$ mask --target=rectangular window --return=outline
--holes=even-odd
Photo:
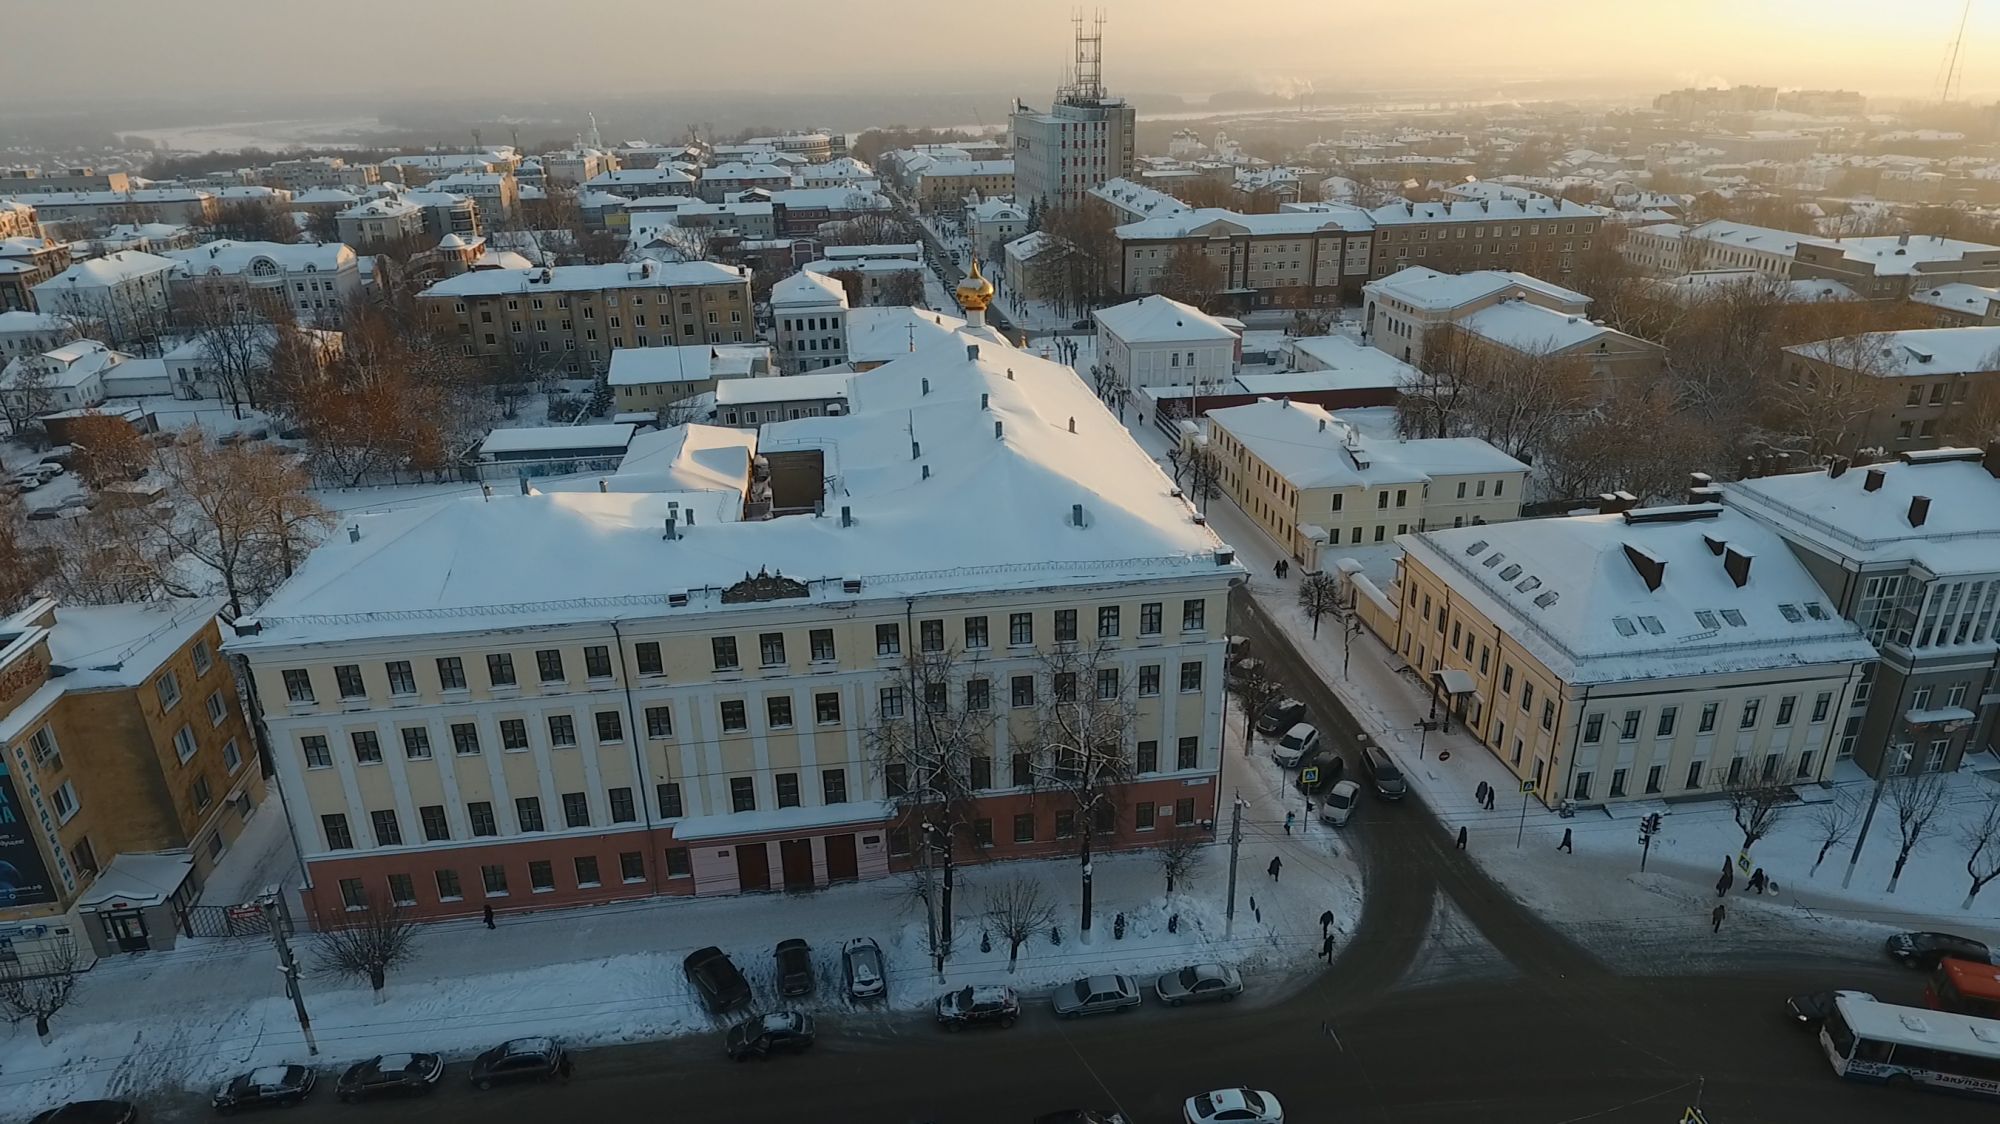
[[[391,810],[377,810],[370,813],[373,832],[377,846],[396,846],[401,844],[402,839],[395,811]]]
[[[227,771],[233,774],[242,766],[242,756],[236,739],[232,738],[224,744],[222,752]]]
[[[792,700],[789,696],[777,695],[767,697],[767,726],[772,729],[787,729],[793,726]]]
[[[919,620],[919,651],[929,653],[942,652],[945,646],[944,631],[944,622],[940,619]]]
[[[328,849],[333,850],[352,849],[354,845],[344,813],[322,814],[322,826]]]
[[[281,674],[289,701],[295,703],[313,703],[315,699],[308,670],[302,669],[284,669]]]
[[[420,823],[425,841],[443,841],[451,838],[447,817],[443,805],[424,805],[419,808]]]
[[[680,783],[664,782],[656,785],[656,801],[661,819],[675,819],[685,816]]]
[[[503,865],[496,864],[482,865],[482,881],[485,894],[489,897],[507,896],[508,891],[506,873]]]
[[[56,739],[51,727],[43,726],[35,731],[30,739],[33,761],[53,771],[62,768],[62,761]],[[323,748],[324,740],[320,738]]]
[[[836,692],[821,692],[814,695],[815,721],[821,724],[837,724],[841,719],[840,695]]]
[[[1059,609],[1054,612],[1054,639],[1056,643],[1068,643],[1075,642],[1077,638],[1077,609]]]
[[[1138,802],[1135,808],[1135,824],[1137,831],[1154,831],[1156,819],[1155,804],[1150,801]]]
[[[1677,715],[1677,707],[1669,706],[1661,708],[1656,726],[1656,738],[1670,738],[1674,733]]]
[[[1705,761],[1698,759],[1690,762],[1685,779],[1684,788],[1689,789],[1697,789],[1701,787]]]
[[[465,674],[462,658],[454,656],[437,658],[436,665],[441,687],[445,691],[465,690],[468,686]]]
[[[664,673],[663,661],[659,642],[639,642],[635,647],[635,660],[639,674],[656,676]]]
[[[1776,716],[1775,723],[1776,727],[1785,727],[1791,725],[1794,714],[1797,698],[1796,696],[1785,696],[1780,701]]]
[[[1053,673],[1052,679],[1053,697],[1056,702],[1074,702],[1076,698],[1076,673],[1067,671]]]
[[[1586,717],[1582,739],[1585,744],[1596,744],[1601,741],[1604,715],[1600,714],[1592,714]]]
[[[196,642],[191,651],[193,664],[198,675],[205,675],[210,669],[212,665],[212,656],[210,646],[206,640],[201,640]]]
[[[378,736],[374,731],[362,730],[352,732],[350,736],[355,759],[359,764],[379,764],[382,760]]]
[[[197,812],[205,810],[212,801],[212,790],[207,776],[198,776],[191,787],[191,796]],[[67,781],[57,790],[57,796],[67,801],[67,812],[59,802],[59,811],[66,820],[75,808],[72,785]],[[211,838],[219,840],[219,836]]]
[[[637,883],[645,880],[645,874],[643,856],[641,852],[622,852],[619,857],[621,880],[625,883]]]
[[[786,663],[784,636],[782,633],[764,633],[759,636],[760,665],[766,668],[783,667]]]
[[[1098,608],[1098,619],[1097,636],[1101,639],[1116,639],[1120,634],[1120,608],[1116,606],[1106,606]]]
[[[549,715],[547,721],[551,746],[555,748],[570,748],[578,745],[573,715]]]
[[[335,665],[334,670],[338,695],[343,699],[361,698],[366,696],[365,683],[359,666],[352,664]]]
[[[525,719],[504,719],[499,722],[504,751],[523,751],[529,748]],[[476,733],[472,744],[476,745]]]
[[[409,661],[390,661],[385,665],[391,694],[402,696],[417,694],[412,665]]]
[[[673,732],[673,727],[670,707],[663,705],[647,707],[644,712],[648,737],[657,739],[671,737]]]
[[[989,639],[988,618],[983,615],[966,617],[963,622],[965,646],[968,649],[983,649],[989,647]]]
[[[563,682],[565,678],[561,649],[545,649],[536,651],[535,655],[539,680],[543,683]]]
[[[612,823],[634,822],[637,818],[636,808],[632,790],[628,787],[613,787],[608,790],[608,801]]]
[[[623,741],[622,717],[621,712],[614,710],[602,710],[594,713],[594,721],[596,729],[597,739],[600,743],[615,743]]]
[[[1553,729],[1555,714],[1555,705],[1553,700],[1544,700],[1541,716],[1541,726],[1546,732]]]
[[[1013,842],[1018,843],[1026,843],[1033,842],[1035,838],[1035,816],[1031,813],[1021,813],[1013,816]]]
[[[1139,773],[1151,773],[1159,771],[1159,761],[1158,742],[1154,740],[1141,740],[1136,743],[1135,758],[1135,771]]]
[[[1179,737],[1177,749],[1177,768],[1181,770],[1189,770],[1197,768],[1199,764],[1199,737]]]
[[[821,770],[823,804],[830,805],[845,803],[847,799],[847,789],[844,769],[833,768]]]
[[[170,669],[155,680],[156,693],[163,710],[170,709],[177,705],[181,698],[181,693],[176,676]]]
[[[1161,666],[1157,664],[1140,665],[1138,672],[1137,692],[1142,697],[1153,697],[1161,694]]]
[[[586,827],[590,825],[590,814],[586,794],[581,792],[573,792],[561,794],[565,822],[565,826],[571,828]]]
[[[1009,618],[1009,646],[1029,646],[1033,644],[1033,615],[1029,613],[1012,613]]]
[[[191,727],[184,725],[175,732],[173,742],[178,760],[183,764],[190,760],[197,751],[198,745]],[[376,760],[380,761],[379,746],[376,751]]]
[[[489,837],[498,835],[497,821],[490,802],[476,801],[467,804],[468,819],[473,837]]]
[[[433,874],[439,901],[455,901],[462,900],[462,886],[458,872],[453,869],[436,869]]]
[[[1011,704],[1015,709],[1035,706],[1035,681],[1033,675],[1018,675],[1011,678]]]
[[[607,679],[613,676],[612,665],[607,645],[585,646],[584,651],[587,677],[594,679]]]
[[[904,716],[904,690],[899,684],[880,688],[878,692],[878,713],[882,719],[898,719]]]
[[[1189,661],[1181,663],[1179,680],[1181,692],[1196,692],[1202,690],[1202,677],[1203,665],[1198,661]]]
[[[1636,739],[1642,718],[1642,711],[1637,709],[1628,709],[1624,714],[1621,722],[1619,735],[1622,742]]]
[[[344,909],[351,911],[359,911],[367,908],[367,898],[362,878],[343,878],[338,881]]]
[[[573,859],[573,865],[577,886],[582,889],[600,886],[599,867],[596,856],[578,856]]]
[[[730,784],[732,811],[738,813],[756,811],[756,798],[753,777],[731,777]]]
[[[1719,703],[1712,702],[1703,705],[1698,725],[1698,733],[1709,733],[1714,730],[1719,711]]]
[[[521,832],[542,832],[545,828],[538,797],[520,797],[515,800],[517,820]]]
[[[1201,631],[1205,629],[1205,599],[1184,599],[1183,606],[1183,631]]]
[[[691,860],[689,848],[675,847],[664,850],[664,859],[667,876],[671,878],[685,878],[691,876]]]
[[[1099,668],[1096,674],[1096,691],[1098,700],[1115,700],[1120,694],[1120,680],[1119,669],[1115,667]]]
[[[1012,756],[1011,763],[1011,782],[1014,787],[1027,787],[1033,782],[1031,757],[1024,753],[1017,753]]]
[[[966,707],[969,712],[982,713],[991,710],[991,682],[985,678],[967,679],[966,686]]]
[[[833,630],[829,629],[812,629],[809,634],[810,659],[814,662],[833,662],[837,657]]]
[[[721,727],[724,732],[741,732],[747,730],[747,708],[744,700],[728,700],[720,703],[720,713]]]
[[[1572,786],[1572,799],[1585,800],[1589,798],[1592,775],[1588,770],[1576,773]]]
[[[490,686],[496,688],[513,686],[517,683],[511,653],[490,653],[486,657]]]
[[[774,782],[778,808],[800,807],[800,788],[798,774],[788,772],[775,774]]]
[[[555,888],[552,863],[547,860],[531,860],[528,864],[528,869],[532,891],[537,893],[552,892]]]
[[[901,655],[900,633],[898,624],[877,624],[875,631],[878,658]]]
[[[1075,814],[1070,811],[1057,811],[1054,817],[1054,834],[1057,839],[1068,839],[1074,836]]]
[[[1159,636],[1163,629],[1163,610],[1162,603],[1156,602],[1142,602],[1139,631],[1140,636]]]
[[[1753,728],[1757,722],[1761,705],[1761,699],[1753,699],[1745,701],[1739,723],[1739,729],[1745,729]]]
[[[1182,798],[1175,801],[1175,822],[1180,825],[1191,825],[1195,823],[1196,816],[1195,809],[1195,800],[1191,798]]]
[[[407,727],[400,731],[405,751],[406,758],[417,760],[432,758],[432,748],[427,727]]]

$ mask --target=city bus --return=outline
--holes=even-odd
[[[2000,1019],[2000,968],[1990,964],[1955,958],[1944,958],[1931,975],[1924,996],[1925,1003],[1932,1008],[1990,1019]]]
[[[2000,1021],[1924,1008],[1905,1007],[1844,995],[1838,997],[1820,1032],[1820,1041],[1835,1072],[1843,1077],[1899,1085],[1921,1085],[1947,1091],[2000,1098]]]

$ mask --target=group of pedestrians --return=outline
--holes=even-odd
[[[1725,897],[1735,884],[1734,870],[1731,861],[1726,856],[1722,862],[1721,874],[1716,885],[1717,898]],[[1768,889],[1772,889],[1768,876],[1762,867],[1756,867],[1745,883],[1745,892],[1753,892],[1761,896]],[[1726,905],[1719,901],[1711,913],[1712,931],[1718,933],[1726,914]]]

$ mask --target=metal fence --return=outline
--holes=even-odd
[[[260,904],[252,902],[226,906],[193,906],[185,912],[185,926],[188,934],[197,937],[269,937],[270,925]],[[294,926],[289,910],[281,895],[278,899],[281,924],[288,935],[293,932]]]

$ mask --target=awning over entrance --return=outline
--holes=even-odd
[[[1476,687],[1472,674],[1460,669],[1450,668],[1441,668],[1432,671],[1432,680],[1439,690],[1450,696],[1461,696],[1474,694]]]
[[[161,905],[173,899],[192,876],[193,856],[184,852],[162,853],[126,853],[117,855],[77,901],[77,907],[86,910],[112,909],[119,910]]]

